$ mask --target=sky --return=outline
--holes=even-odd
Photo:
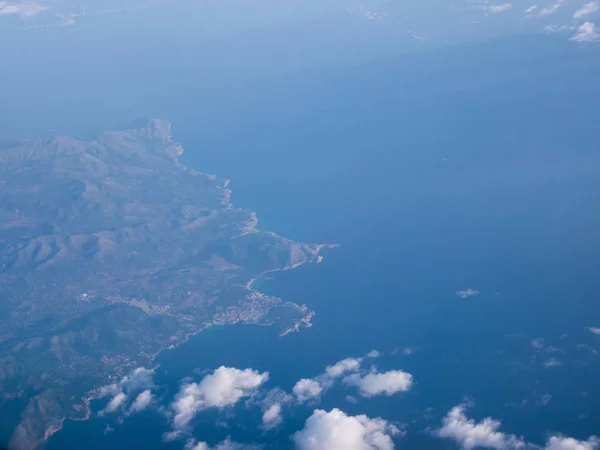
[[[340,24],[345,21],[345,31],[351,34],[359,21],[366,21],[372,29],[378,29],[382,35],[399,41],[403,38],[431,45],[442,45],[458,41],[527,32],[560,33],[576,42],[592,42],[598,39],[598,0],[515,0],[511,1],[469,0],[458,1],[446,0],[397,1],[385,0],[347,0],[303,1],[295,0],[250,2],[238,0],[219,1],[213,0],[199,1],[181,0],[167,1],[134,0],[127,2],[105,1],[42,0],[24,1],[0,1],[0,14],[3,26],[10,24],[14,28],[47,28],[84,26],[96,18],[106,16],[129,16],[128,20],[135,21],[135,16],[154,15],[154,21],[149,25],[165,30],[172,28],[177,20],[177,28],[196,27],[201,34],[213,37],[252,30],[288,26],[305,26],[321,21]]]

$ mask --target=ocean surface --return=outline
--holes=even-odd
[[[260,227],[299,241],[340,244],[339,248],[324,251],[324,263],[278,273],[260,283],[260,290],[309,307],[316,312],[312,328],[280,338],[277,329],[249,326],[213,328],[159,358],[157,380],[166,406],[184,377],[201,378],[203,372],[224,365],[270,372],[269,385],[289,390],[299,378],[317,376],[329,364],[376,349],[383,353],[375,363],[380,370],[400,369],[413,373],[416,385],[407,393],[364,400],[348,389],[333,389],[318,407],[374,416],[403,424],[408,434],[397,442],[397,448],[453,449],[453,444],[430,436],[448,410],[468,397],[475,402],[468,415],[478,420],[490,415],[503,421],[502,429],[542,445],[549,433],[559,432],[583,439],[600,430],[599,339],[584,328],[600,325],[600,203],[600,162],[597,101],[600,97],[598,49],[583,48],[548,37],[521,37],[507,40],[382,59],[342,69],[283,77],[254,79],[246,86],[227,84],[204,103],[196,92],[185,103],[176,88],[171,102],[160,96],[138,108],[138,112],[170,119],[185,150],[183,164],[230,180],[234,205],[257,212]],[[153,410],[116,422],[114,418],[93,416],[88,422],[69,422],[49,443],[48,450],[87,448],[182,448],[182,442],[162,444],[161,435],[170,429],[163,416]],[[304,406],[287,410],[283,426],[266,434],[259,429],[260,410],[240,407],[231,411],[206,413],[195,430],[196,438],[214,444],[229,435],[235,440],[269,444],[271,448],[291,448],[289,435],[300,429],[312,410]],[[480,294],[462,299],[455,292],[471,288]],[[356,405],[345,398],[350,393],[358,399]]]

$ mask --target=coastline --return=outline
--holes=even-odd
[[[249,291],[253,291],[260,292],[256,289],[254,289],[254,284],[260,281],[264,281],[264,277],[269,274],[278,272],[283,271],[292,270],[299,267],[304,264],[313,263],[320,264],[323,260],[324,256],[320,255],[320,251],[323,249],[329,249],[338,248],[341,244],[315,244],[317,249],[313,256],[316,257],[312,260],[307,260],[286,266],[282,268],[268,270],[249,280],[245,286]]]
[[[254,294],[260,296],[271,297],[254,287],[255,283],[265,280],[266,276],[277,272],[291,270],[308,263],[315,263],[320,264],[324,258],[320,253],[323,249],[339,248],[340,244],[304,244],[282,236],[272,231],[260,230],[258,226],[259,220],[257,213],[240,207],[235,207],[231,200],[232,190],[228,188],[232,180],[226,179],[217,187],[222,193],[222,205],[229,209],[246,213],[251,217],[242,233],[235,235],[231,239],[249,234],[262,232],[297,245],[307,245],[312,249],[311,253],[312,257],[293,262],[283,267],[267,270],[252,278],[246,283],[245,287],[249,295]],[[203,172],[189,167],[180,162],[178,157],[184,154],[184,147],[174,140],[171,131],[171,123],[167,121],[166,124],[168,129],[167,138],[169,145],[176,149],[175,153],[172,157],[177,167],[183,170],[198,174],[212,180],[217,180],[217,175]],[[306,305],[296,305],[306,314],[298,320],[293,321],[293,325],[282,331],[279,336],[284,336],[293,332],[299,332],[302,325],[307,328],[312,326],[311,320],[316,313],[307,309]],[[188,341],[192,336],[196,336],[210,326],[217,325],[213,322],[201,330],[190,335],[182,342],[171,346],[165,350],[172,349]],[[152,356],[152,360],[164,350]],[[151,122],[157,120],[152,118]]]
[[[248,214],[249,219],[242,228],[241,233],[230,238],[234,239],[247,234],[258,233],[265,233],[278,239],[299,247],[306,251],[302,258],[295,260],[294,247],[290,253],[290,259],[286,265],[273,269],[266,270],[248,281],[244,287],[247,291],[247,295],[256,298],[275,299],[278,305],[293,306],[303,314],[299,319],[293,320],[291,325],[278,335],[283,336],[293,332],[299,332],[303,326],[307,328],[312,327],[311,320],[316,313],[308,309],[307,305],[299,305],[265,294],[255,287],[256,282],[264,279],[268,275],[276,272],[291,270],[308,263],[321,263],[323,256],[319,253],[325,248],[337,248],[339,244],[306,244],[288,239],[270,231],[262,230],[258,228],[259,219],[256,213],[235,206],[231,200],[230,180],[227,179],[215,186],[220,194],[220,202],[224,209]],[[178,142],[174,141],[171,132],[171,122],[157,119],[150,119],[145,128],[125,130],[131,132],[135,131],[149,134],[152,139],[161,139],[164,144],[163,150],[172,161],[175,167],[185,172],[204,177],[209,180],[213,181],[217,180],[217,175],[209,174],[188,167],[181,163],[178,158],[184,153],[184,149]],[[54,435],[62,430],[65,420],[85,421],[94,416],[89,403],[96,398],[99,386],[84,393],[81,398],[86,408],[86,414],[82,417],[55,417],[51,424],[44,428],[42,439],[35,444],[34,449],[43,446]],[[187,334],[184,339],[162,348],[150,355],[139,354],[151,362],[165,352],[179,347],[212,326],[218,325],[214,319],[210,322],[204,322],[198,329]],[[265,324],[271,326],[274,324]]]

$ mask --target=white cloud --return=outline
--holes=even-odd
[[[153,398],[152,392],[148,389],[140,393],[136,398],[128,411],[131,413],[139,412],[144,410],[148,407],[151,402]]]
[[[407,392],[411,387],[413,378],[411,374],[398,370],[394,370],[382,373],[370,373],[362,377],[358,374],[354,374],[349,376],[344,379],[344,383],[358,387],[362,396],[366,397],[370,397],[383,394],[389,396],[399,392]]]
[[[578,42],[591,42],[596,41],[600,39],[600,35],[596,29],[596,25],[591,22],[586,22],[577,29],[577,33],[570,39]]]
[[[113,382],[113,384],[103,386],[99,389],[98,394],[98,398],[103,398],[109,396],[113,396],[120,392],[121,392],[121,390],[117,384]]]
[[[477,290],[470,288],[466,289],[457,291],[456,294],[459,297],[465,299],[469,297],[476,296],[480,294],[481,293]]]
[[[499,431],[501,422],[488,417],[476,424],[474,420],[466,418],[464,404],[454,407],[443,420],[443,427],[436,432],[438,436],[455,440],[465,450],[477,448],[489,448],[499,450],[506,450],[528,448],[541,448],[540,446],[525,442],[522,438]],[[543,450],[598,450],[600,446],[600,439],[592,435],[586,442],[563,436],[551,436]]]
[[[380,357],[381,354],[380,353],[378,350],[372,350],[366,354],[366,357],[371,358],[376,358]]]
[[[554,33],[565,32],[574,30],[577,26],[569,25],[548,25],[543,28],[543,32],[548,33]]]
[[[504,12],[512,8],[512,3],[503,3],[505,4],[493,5],[485,5],[485,10],[493,14],[500,13]]]
[[[268,380],[268,372],[263,373],[250,369],[242,370],[221,366],[211,374],[206,376],[198,383],[183,384],[172,405],[175,414],[173,422],[175,428],[185,428],[191,419],[201,410],[213,407],[221,408],[233,405],[242,398],[252,395],[257,388]]]
[[[361,358],[347,358],[340,361],[332,366],[328,366],[325,371],[326,376],[333,379],[341,376],[347,373],[352,372],[359,370],[362,360]]]
[[[279,425],[282,421],[282,409],[281,404],[275,403],[270,406],[263,414],[262,418],[262,422],[263,428],[267,429],[271,429]]]
[[[209,445],[205,442],[200,442],[193,440],[188,441],[185,447],[186,450],[241,450],[245,449],[248,450],[252,449],[256,449],[258,447],[252,445],[248,446],[232,441],[230,437],[225,439],[225,440],[213,447]]]
[[[583,6],[574,13],[574,19],[578,19],[584,16],[595,13],[599,10],[599,5],[597,1],[591,1]]]
[[[153,397],[150,390],[155,387],[153,381],[154,370],[140,367],[133,370],[127,375],[122,378],[119,382],[106,385],[98,389],[97,394],[97,398],[103,398],[109,396],[113,397],[105,408],[98,413],[101,415],[115,412],[122,407],[131,394],[135,394],[143,389],[146,390],[137,396],[130,410],[130,413],[136,412],[146,408]]]
[[[274,404],[278,404],[282,406],[293,402],[293,396],[287,393],[281,389],[276,387],[264,393],[263,397],[259,402],[263,410],[263,411],[267,409]]]
[[[209,450],[209,447],[207,443],[203,442],[189,441],[185,448],[187,450]]]
[[[529,7],[524,11],[525,13],[526,14],[530,14],[537,10],[538,7],[535,5],[533,5]]]
[[[338,409],[334,409],[329,412],[322,410],[315,410],[311,416],[306,420],[304,428],[294,434],[292,438],[298,450],[394,450],[394,445],[391,437],[399,433],[399,429],[380,418],[372,419],[364,415],[350,416]]]
[[[544,339],[540,338],[536,338],[531,341],[531,346],[536,349],[543,349],[544,347]]]
[[[140,367],[135,369],[127,375],[123,377],[119,384],[124,390],[129,392],[137,390],[150,389],[154,387],[153,381],[154,369],[147,369],[143,367]]]
[[[311,400],[317,400],[330,389],[338,378],[343,377],[344,384],[358,387],[362,396],[368,397],[382,394],[389,395],[399,392],[407,391],[412,386],[412,375],[399,370],[394,370],[380,374],[373,368],[370,374],[361,375],[360,371],[363,358],[347,358],[327,367],[324,373],[312,379],[303,378],[297,382],[293,389],[296,400],[301,403]],[[380,351],[373,350],[364,355],[369,358],[376,358],[380,356]]]
[[[23,18],[31,17],[36,15],[47,9],[47,7],[43,5],[35,3],[12,3],[0,1],[0,15],[18,15]]]
[[[110,395],[114,395],[123,390],[129,393],[145,389],[150,389],[154,388],[153,377],[154,373],[154,369],[147,369],[143,367],[138,367],[125,376],[117,383],[115,383],[101,387],[98,391],[98,397],[102,398]]]
[[[548,441],[545,450],[597,450],[600,446],[600,440],[597,436],[592,436],[586,441],[580,441],[573,438],[560,436],[552,436]]]
[[[266,392],[263,397],[258,402],[263,410],[262,423],[262,428],[265,430],[269,430],[279,425],[282,421],[282,411],[284,406],[288,405],[294,401],[294,397],[279,388],[275,388]],[[251,398],[250,401],[246,403],[246,406],[250,406],[253,402]]]
[[[127,399],[127,395],[122,392],[118,392],[111,400],[108,404],[99,414],[102,415],[115,412],[120,409]]]
[[[472,419],[468,419],[465,414],[465,404],[456,406],[450,410],[443,420],[443,425],[441,429],[437,430],[437,435],[443,438],[447,438],[452,439],[461,445],[464,450],[470,450],[476,447],[489,448],[500,450],[512,449],[516,449],[524,447],[524,441],[516,436],[498,431],[502,423],[498,421],[488,417],[477,423]]]
[[[312,379],[302,379],[297,382],[293,388],[293,392],[297,399],[300,403],[304,402],[308,400],[321,398],[320,397],[324,390],[323,386],[317,381]]]
[[[553,14],[561,8],[563,3],[564,3],[564,0],[559,0],[558,2],[548,7],[546,7],[540,10],[540,12],[536,15],[541,16],[547,16]]]
[[[319,399],[328,389],[332,387],[335,381],[339,378],[349,373],[356,372],[361,368],[362,358],[346,358],[333,365],[326,367],[325,372],[313,379],[304,378],[298,381],[293,388],[293,392],[298,402],[302,403],[312,399]],[[375,350],[368,353],[367,356],[374,357],[379,356],[379,352]]]
[[[594,334],[599,335],[600,335],[600,327],[587,327],[586,330]]]
[[[548,368],[557,367],[562,365],[561,361],[555,358],[550,358],[543,363],[544,367]]]

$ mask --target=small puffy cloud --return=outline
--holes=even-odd
[[[134,413],[142,411],[146,409],[152,401],[153,397],[152,392],[148,389],[140,393],[136,398],[131,406],[129,410],[130,413]]]
[[[328,366],[325,371],[325,375],[333,379],[344,375],[350,372],[354,372],[359,371],[362,360],[361,358],[347,358],[340,361],[332,366]]]
[[[114,383],[101,387],[98,391],[98,397],[100,398],[116,394],[119,392],[124,391],[129,393],[146,389],[152,389],[154,385],[153,381],[154,369],[147,369],[143,367],[138,367],[122,378],[118,383]]]
[[[384,394],[388,396],[401,392],[406,392],[411,388],[413,379],[411,374],[398,370],[393,370],[383,373],[370,373],[362,377],[358,374],[354,374],[349,376],[344,379],[344,383],[358,387],[362,396],[369,397]]]
[[[502,3],[504,4],[494,5],[485,5],[485,10],[488,12],[495,14],[504,12],[512,8],[512,3]]]
[[[140,367],[133,370],[120,381],[120,385],[124,390],[129,392],[139,390],[146,389],[150,389],[154,387],[153,381],[154,369],[147,369],[143,367]]]
[[[27,2],[23,3],[13,3],[2,1],[0,1],[0,15],[17,15],[23,18],[31,17],[36,15],[47,9],[47,7],[43,5],[36,3]]]
[[[110,401],[106,407],[98,414],[102,415],[112,413],[113,413],[120,409],[123,405],[127,399],[127,395],[122,392],[118,392]]]
[[[140,411],[147,407],[152,397],[150,390],[154,387],[153,378],[154,370],[140,367],[133,370],[127,375],[122,378],[119,382],[106,385],[98,389],[96,397],[101,398],[111,396],[112,398],[108,404],[99,414],[113,413],[122,408],[129,397],[144,389],[145,391],[139,394],[134,401],[134,403],[130,409],[129,413]]]
[[[209,447],[207,443],[203,442],[200,442],[192,441],[187,444],[185,448],[187,450],[209,450]]]
[[[98,394],[98,398],[103,398],[109,396],[113,396],[120,392],[121,390],[117,384],[113,382],[113,384],[103,386],[99,389]]]
[[[563,32],[572,31],[576,28],[576,26],[570,25],[548,25],[543,28],[543,32],[548,33],[559,33]]]
[[[365,356],[369,358],[376,358],[380,357],[381,354],[380,353],[378,350],[373,350],[369,352],[365,355]]]
[[[600,327],[587,327],[586,330],[594,334],[599,335],[600,335]]]
[[[270,406],[263,414],[262,418],[262,422],[263,428],[267,429],[271,429],[279,425],[282,421],[282,409],[281,404],[275,403]]]
[[[296,397],[298,402],[302,403],[309,400],[314,399],[319,399],[324,390],[323,386],[317,381],[312,379],[306,379],[306,378],[298,381],[293,388],[293,392]]]
[[[198,383],[184,384],[180,390],[171,406],[175,413],[173,423],[176,428],[185,428],[192,418],[201,410],[213,407],[221,408],[233,405],[242,398],[252,395],[257,388],[268,380],[268,372],[263,373],[250,369],[242,370],[221,366],[211,374],[206,376]]]
[[[270,408],[273,404],[278,404],[282,407],[293,402],[294,401],[294,397],[281,389],[276,387],[267,391],[263,392],[261,398],[253,397],[245,404],[250,407],[252,404],[257,403],[261,406],[262,410],[265,411]]]
[[[574,19],[578,19],[587,15],[593,14],[599,10],[599,5],[598,1],[592,1],[579,8],[574,14]]]
[[[196,385],[204,403],[208,407],[224,407],[234,404],[241,398],[249,395],[262,384],[268,380],[268,373],[263,373],[250,369],[241,370],[222,366],[215,370],[213,374],[206,376],[200,383]]]
[[[265,392],[263,398],[259,400],[264,410],[273,404],[278,403],[283,406],[292,402],[294,397],[280,388],[276,387]]]
[[[349,373],[356,372],[361,368],[362,358],[346,358],[333,365],[326,367],[325,372],[313,379],[304,378],[298,381],[293,388],[293,392],[298,402],[302,403],[311,400],[319,399],[327,390],[331,388],[337,379]],[[374,355],[376,351],[372,351],[368,355]]]
[[[262,428],[265,430],[269,430],[274,428],[282,422],[283,415],[282,413],[284,406],[288,405],[294,401],[294,397],[279,388],[274,388],[264,394],[264,397],[258,401],[263,411],[262,420]],[[246,405],[248,406],[252,404],[252,398]]]
[[[372,419],[364,415],[350,416],[338,409],[334,409],[329,412],[322,410],[315,410],[305,423],[305,427],[292,436],[297,450],[393,450],[394,446],[392,436],[399,434],[398,428],[390,424],[386,420],[379,418]]]
[[[317,400],[333,386],[337,379],[342,378],[344,384],[358,387],[362,396],[369,397],[384,394],[389,396],[399,392],[407,391],[412,386],[412,375],[400,370],[393,370],[383,373],[378,373],[374,367],[370,373],[365,375],[361,370],[362,358],[347,358],[327,367],[324,373],[312,379],[305,378],[298,381],[292,390],[298,402],[303,403],[310,400]],[[380,351],[372,350],[365,355],[366,358],[376,358],[380,356]]]
[[[130,394],[134,394],[143,389],[147,390],[147,394],[143,392],[137,396],[129,412],[131,413],[139,411],[146,408],[153,397],[149,390],[155,386],[151,378],[154,376],[154,370],[143,367],[138,367],[125,376],[117,383],[109,384],[98,389],[97,394],[98,398],[102,398],[111,396],[112,398],[108,404],[99,414],[102,415],[115,412],[123,408]],[[147,401],[149,403],[143,404]]]
[[[245,450],[258,449],[259,447],[251,445],[244,445],[234,441],[233,442],[229,436],[223,441],[215,446],[211,446],[204,442],[200,442],[193,440],[188,441],[185,447],[185,450]]]
[[[600,446],[600,439],[595,436],[591,436],[588,440],[584,441],[577,440],[573,438],[561,436],[552,436],[548,441],[545,450],[597,450]]]
[[[544,367],[548,368],[557,367],[562,365],[561,361],[555,358],[550,358],[543,363]]]
[[[558,1],[558,2],[548,7],[546,7],[540,10],[537,14],[539,16],[546,16],[554,14],[559,9],[562,7],[563,1]]]
[[[540,338],[536,338],[531,341],[531,346],[536,349],[543,349],[544,347],[544,339]]]
[[[535,17],[543,17],[551,15],[555,13],[565,4],[567,0],[557,0],[556,2],[549,6],[540,9],[535,5],[530,7],[525,10],[525,19]]]
[[[498,450],[517,449],[525,446],[524,440],[515,436],[498,431],[501,425],[501,422],[488,417],[477,423],[472,419],[468,419],[465,414],[465,404],[456,406],[450,410],[443,420],[443,426],[436,433],[439,437],[451,439],[455,441],[465,450],[470,450],[477,447],[494,449]]]
[[[475,296],[477,296],[481,293],[478,290],[470,288],[466,289],[457,291],[456,294],[459,297],[464,299]]]

